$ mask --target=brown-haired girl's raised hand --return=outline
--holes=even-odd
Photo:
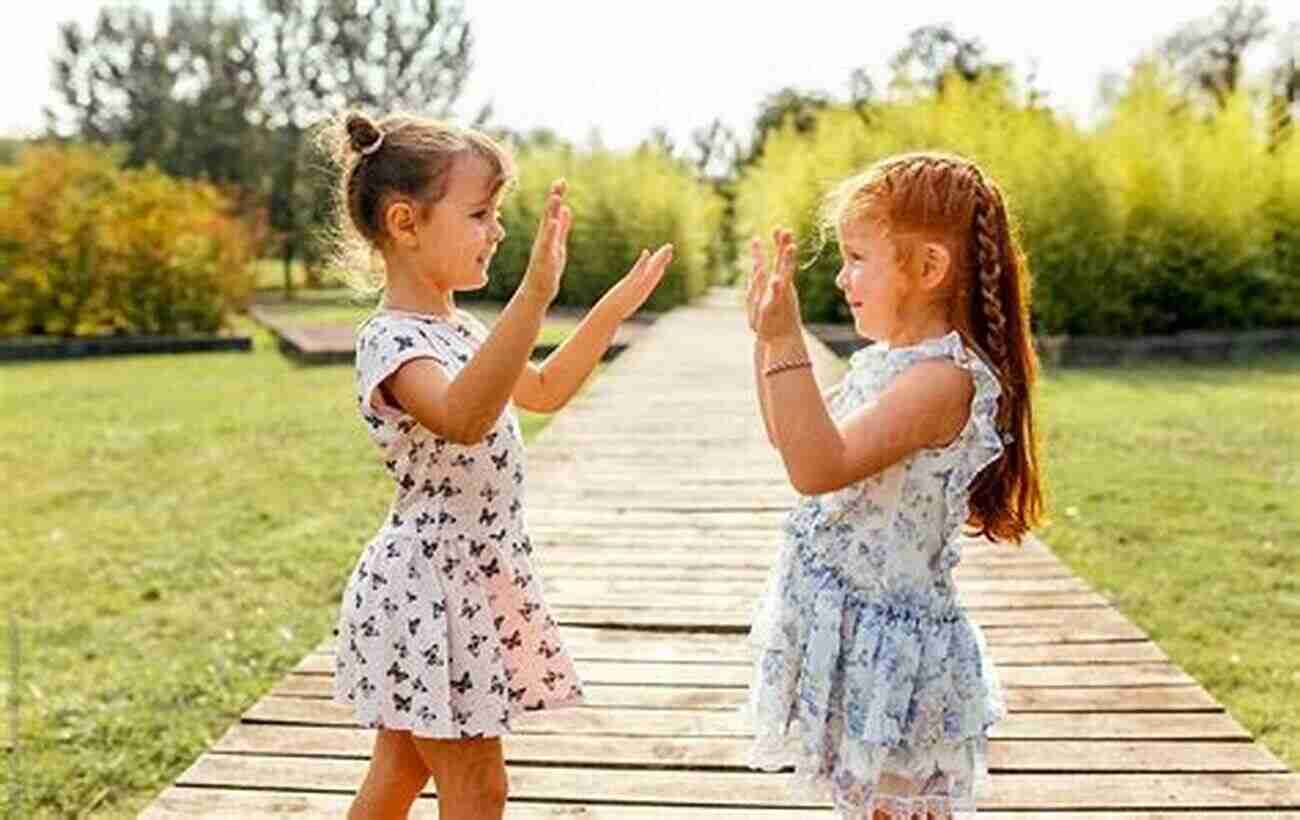
[[[572,221],[571,211],[562,201],[567,188],[565,180],[561,179],[554,182],[547,196],[539,226],[531,251],[528,266],[523,278],[523,285],[547,304],[553,301],[558,293],[560,280],[567,260],[567,240]]]
[[[582,385],[608,349],[619,325],[643,304],[661,280],[672,257],[673,247],[666,243],[653,254],[644,249],[629,272],[598,300],[563,344],[549,356],[541,366],[527,365],[518,381],[513,398],[519,406],[537,412],[553,412],[564,406]]]
[[[631,270],[602,296],[598,304],[607,305],[614,316],[620,321],[626,319],[642,306],[660,282],[673,255],[673,245],[665,244],[652,254],[647,250],[643,250]]]

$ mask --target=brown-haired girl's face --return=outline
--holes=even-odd
[[[876,340],[889,338],[898,330],[896,326],[905,293],[906,280],[899,266],[894,245],[876,220],[859,217],[840,224],[838,235],[840,251],[843,262],[834,282],[843,292],[854,320],[855,328],[859,335]]]
[[[475,290],[488,283],[488,268],[492,257],[505,232],[500,220],[499,208],[503,190],[497,183],[497,173],[488,160],[468,151],[455,157],[449,169],[444,196],[433,205],[427,219],[419,228],[419,268],[432,276],[439,285],[449,290]]]

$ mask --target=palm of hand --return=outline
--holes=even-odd
[[[641,307],[661,280],[672,257],[673,249],[672,245],[664,244],[652,256],[644,249],[632,268],[609,292],[606,297],[613,306],[620,320],[625,319]]]
[[[747,313],[750,328],[761,339],[768,341],[800,332],[801,322],[797,292],[793,275],[796,248],[791,232],[778,228],[774,233],[775,254],[774,271],[769,274],[759,240],[755,238],[750,242],[754,265],[746,295]]]

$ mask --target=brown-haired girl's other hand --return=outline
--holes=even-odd
[[[760,339],[770,342],[787,337],[801,335],[802,327],[796,288],[793,275],[796,257],[796,246],[791,232],[779,228],[774,231],[775,257],[772,274],[765,273],[763,256],[756,240],[752,247],[755,251],[755,278],[763,281],[758,285],[751,283],[751,288],[754,292],[751,326]]]
[[[609,304],[620,321],[624,320],[641,307],[661,280],[673,256],[673,245],[665,244],[652,255],[644,249],[631,270],[604,295],[600,301]]]
[[[571,211],[563,202],[567,182],[561,179],[553,183],[547,197],[522,284],[549,304],[558,294],[560,279],[567,260],[567,239],[572,217]]]

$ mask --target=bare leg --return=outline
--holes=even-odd
[[[432,739],[412,736],[414,745],[434,779],[437,787],[440,820],[502,820],[508,792],[508,780],[499,737],[454,740]]]
[[[411,740],[410,731],[378,729],[370,765],[363,783],[348,812],[348,820],[406,820],[411,806],[427,783],[431,774]]]

